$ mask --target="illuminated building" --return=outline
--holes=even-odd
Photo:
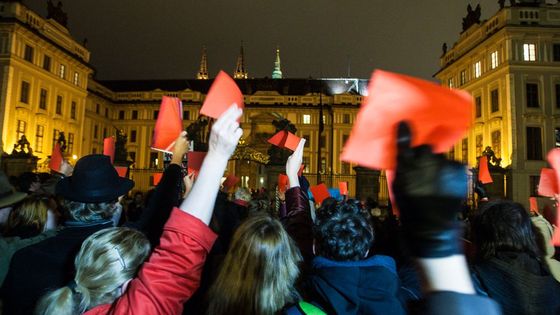
[[[471,93],[475,101],[474,124],[466,138],[455,146],[451,153],[456,159],[467,163],[473,167],[477,165],[476,159],[488,145],[502,160],[500,165],[511,171],[507,183],[507,197],[527,205],[529,196],[535,195],[541,168],[547,167],[546,153],[557,145],[557,137],[560,126],[560,35],[557,30],[560,25],[560,4],[546,4],[542,1],[514,1],[514,6],[502,6],[498,12],[485,21],[480,21],[480,10],[470,10],[464,21],[463,30],[458,41],[448,51],[445,46],[440,60],[441,68],[435,75],[443,85],[465,90]]]

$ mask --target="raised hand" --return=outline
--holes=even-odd
[[[290,188],[295,187],[299,187],[298,172],[302,163],[303,155],[303,150],[305,145],[306,139],[302,138],[299,143],[297,149],[293,153],[288,159],[286,165],[286,173],[288,177],[289,183]]]
[[[189,148],[189,143],[187,137],[187,132],[183,131],[176,140],[173,149],[173,154],[171,162],[172,163],[176,164],[181,165],[183,157],[187,152]]]
[[[224,112],[217,120],[212,127],[209,143],[208,155],[214,155],[219,157],[228,159],[232,155],[243,132],[241,128],[239,128],[238,118],[240,118],[242,114],[242,109],[238,108],[236,104],[232,104],[227,111]]]

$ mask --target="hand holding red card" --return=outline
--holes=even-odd
[[[478,177],[479,181],[483,184],[493,183],[492,177],[491,177],[488,166],[488,161],[487,156],[483,155],[485,156],[480,157],[479,164],[479,168]]]
[[[315,186],[311,186],[310,189],[314,198],[315,202],[316,203],[321,205],[324,200],[325,199],[331,197],[327,187],[324,183]]]
[[[220,71],[216,77],[205,99],[202,107],[200,111],[200,114],[216,119],[233,104],[235,104],[240,108],[244,108],[243,95],[235,82],[227,73]]]
[[[281,148],[286,148],[291,150],[294,151],[296,150],[301,139],[301,138],[288,131],[285,130],[281,130],[269,139],[267,141],[271,144]]]
[[[529,200],[530,207],[530,211],[537,213],[539,213],[538,203],[537,202],[537,198],[535,197],[530,197]]]
[[[344,181],[340,181],[342,182],[339,182],[339,190],[341,195],[347,196],[348,194],[348,182]]]
[[[111,163],[114,163],[115,149],[115,140],[113,137],[109,137],[104,139],[104,145],[103,154],[106,155],[110,157]]]
[[[173,97],[163,96],[154,130],[152,144],[152,149],[163,151],[168,153],[172,152],[175,141],[179,136],[183,130],[182,120],[183,108],[180,99]]]
[[[63,158],[60,148],[59,144],[57,143],[56,143],[53,149],[50,160],[49,164],[49,168],[54,171],[56,172],[60,172],[62,164]]]
[[[441,153],[446,151],[463,137],[468,128],[471,124],[473,104],[471,95],[463,91],[454,90],[426,81],[404,75],[378,70],[372,76],[368,89],[368,95],[364,100],[350,136],[344,148],[341,160],[348,162],[354,162],[362,166],[377,169],[394,169],[396,165],[396,131],[398,123],[406,120],[412,131],[412,147],[424,144],[431,145],[434,153]]]

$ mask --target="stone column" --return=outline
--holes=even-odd
[[[362,167],[356,166],[354,169],[356,173],[356,198],[359,199],[370,197],[377,201],[380,188],[379,185],[379,181],[380,171]]]

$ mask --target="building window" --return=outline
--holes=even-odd
[[[527,159],[530,160],[542,160],[543,157],[542,152],[542,144],[541,127],[526,127],[526,137]]]
[[[479,61],[474,64],[474,74],[475,78],[479,78],[481,75],[481,62]]]
[[[304,156],[302,159],[302,163],[304,166],[303,174],[304,173],[308,173],[310,169],[310,160],[308,156]]]
[[[498,51],[495,51],[491,53],[491,69],[494,69],[498,67],[499,63],[498,55]]]
[[[135,130],[131,130],[130,137],[130,142],[132,143],[136,143],[136,141],[137,131]]]
[[[118,119],[120,120],[124,120],[125,115],[125,111],[124,110],[120,110],[119,112]]]
[[[190,111],[183,111],[183,119],[186,120],[190,120]]]
[[[529,176],[529,179],[530,197],[535,197],[539,196],[538,191],[538,187],[540,180],[540,176]]]
[[[40,125],[37,125],[36,131],[35,144],[35,151],[41,153],[43,148],[44,132],[44,126]]]
[[[50,72],[51,70],[51,57],[46,55],[44,55],[43,60],[43,69]]]
[[[128,153],[130,158],[130,161],[131,159],[134,163],[136,160],[136,152],[132,151]]]
[[[320,135],[320,146],[322,149],[327,147],[326,140],[326,135]]]
[[[501,131],[497,130],[491,133],[492,149],[497,157],[499,158],[501,155]]]
[[[466,70],[462,70],[460,73],[460,86],[464,85],[465,84],[467,79],[466,76]]]
[[[536,44],[523,44],[523,60],[526,61],[536,61]]]
[[[100,104],[96,103],[95,111],[97,115],[98,113],[99,115],[100,109]]]
[[[67,145],[66,152],[71,155],[72,155],[73,151],[74,137],[74,133],[68,133]]]
[[[52,147],[53,148],[55,147],[55,145],[57,142],[59,135],[60,131],[57,129],[53,129]]]
[[[304,145],[304,148],[309,148],[311,144],[311,138],[310,134],[302,134],[302,138],[306,139],[306,141]]]
[[[467,164],[468,162],[468,138],[466,138],[462,140],[461,148],[462,152],[461,150],[462,157],[461,155],[462,160],[462,164],[463,163]]]
[[[158,153],[156,152],[151,152],[150,155],[150,168],[157,168],[157,167],[159,163],[158,157]]]
[[[491,112],[495,112],[499,111],[499,94],[498,89],[495,89],[491,91]]]
[[[26,130],[26,122],[22,120],[18,120],[17,122],[17,126],[16,135],[17,140],[21,139],[21,137],[25,134]]]
[[[105,108],[104,113],[104,115],[107,119],[109,116],[109,112],[108,108]]]
[[[79,85],[79,74],[78,72],[74,72],[74,74],[73,81],[74,85]]]
[[[327,166],[327,162],[325,157],[322,157],[321,160],[321,165],[320,172],[322,173],[326,173]]]
[[[453,79],[454,78],[449,78],[448,81],[448,87],[450,88],[454,88]]]
[[[25,81],[22,81],[21,85],[20,98],[20,102],[27,104],[29,104],[29,97],[30,87],[30,83]]]
[[[159,114],[159,110],[155,110],[154,112],[153,110],[153,119],[156,120],[157,120]]]
[[[61,115],[63,110],[62,109],[63,97],[59,95],[57,95],[56,108],[56,114]]]
[[[105,126],[103,129],[103,139],[107,138],[107,129]]]
[[[32,63],[33,62],[34,48],[28,45],[25,45],[24,54],[24,59],[27,61]]]
[[[93,135],[94,139],[98,139],[98,125],[94,125],[94,130]]]
[[[62,64],[59,67],[59,77],[63,79],[65,79],[66,70],[66,66]]]
[[[532,83],[527,83],[526,86],[526,101],[527,107],[537,108],[540,106],[539,105],[538,84]]]
[[[482,109],[482,100],[481,96],[477,96],[476,98],[475,96],[475,118],[479,118],[481,117]]]
[[[553,44],[553,61],[560,61],[560,44]]]
[[[75,101],[72,101],[71,103],[71,107],[70,118],[72,119],[76,119],[76,110],[77,106]]]
[[[350,165],[349,163],[343,162],[341,160],[341,174],[345,174],[346,175],[350,174]]]
[[[310,124],[311,122],[311,115],[307,114],[304,114],[303,117],[303,124]]]
[[[343,124],[350,124],[350,114],[343,114],[342,121]]]
[[[482,155],[483,149],[483,136],[480,134],[476,136],[475,140],[476,148],[475,146],[476,157],[478,157]]]
[[[137,110],[133,110],[132,113],[132,118],[133,120],[137,120],[138,118],[138,112]]]
[[[47,109],[47,103],[48,93],[46,89],[41,89],[40,91],[39,108],[45,110]]]

